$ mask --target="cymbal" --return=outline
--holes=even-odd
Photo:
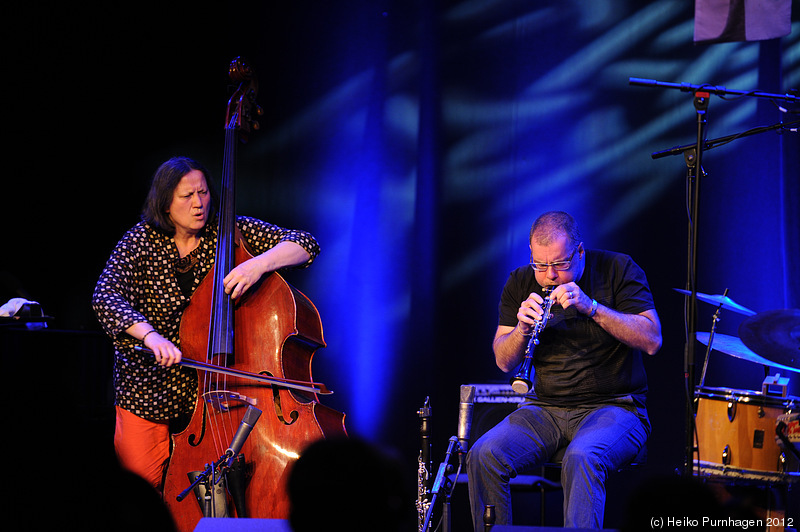
[[[714,342],[711,348],[731,356],[766,366],[774,366],[774,364],[765,358],[755,353],[738,338],[735,336],[729,336],[726,334],[714,333]],[[697,341],[704,345],[708,345],[708,338],[711,333],[696,333]],[[799,371],[793,368],[782,368],[791,371]]]
[[[800,369],[775,363],[757,354],[745,345],[740,338],[719,333],[715,333],[713,340],[712,349],[716,350],[735,357],[763,365],[774,367],[791,371],[800,371]],[[708,345],[710,333],[698,332],[695,338],[704,345]]]
[[[738,331],[743,343],[756,353],[774,362],[800,370],[800,309],[780,309],[762,312],[744,319],[740,325]]]
[[[721,295],[710,295],[697,292],[696,297],[700,300],[717,306],[722,305],[722,307],[735,312],[749,316],[755,315],[755,312],[735,302],[727,296]],[[691,292],[686,290],[676,288],[675,291],[691,296]]]

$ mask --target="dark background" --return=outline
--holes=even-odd
[[[664,342],[660,353],[646,359],[652,432],[648,464],[610,486],[607,526],[619,526],[629,494],[638,481],[682,469],[685,422],[683,297],[672,289],[685,287],[687,242],[686,167],[681,156],[652,160],[651,152],[695,142],[696,120],[690,92],[629,86],[629,76],[782,93],[799,84],[797,1],[792,34],[781,39],[752,43],[694,44],[692,4],[678,1],[622,2],[297,1],[286,3],[263,2],[127,4],[95,7],[58,3],[7,3],[4,10],[6,128],[1,269],[7,277],[3,300],[23,292],[53,318],[49,332],[75,338],[73,355],[47,351],[47,368],[77,380],[88,409],[107,409],[109,360],[89,304],[93,286],[115,242],[136,222],[154,169],[173,154],[198,158],[220,176],[225,108],[231,89],[226,70],[233,57],[245,56],[258,73],[262,128],[239,152],[238,211],[284,226],[308,229],[321,241],[322,255],[312,268],[286,275],[319,306],[328,345],[314,357],[314,375],[337,393],[323,402],[346,413],[349,432],[399,452],[414,475],[420,443],[418,410],[428,396],[433,408],[434,458],[439,461],[456,426],[459,384],[508,381],[495,367],[491,350],[499,292],[510,270],[528,260],[527,235],[531,221],[544,210],[567,209],[580,220],[586,245],[627,252],[647,271],[662,321]],[[705,152],[701,199],[698,292],[727,295],[756,312],[800,306],[797,202],[799,183],[797,136],[768,133]],[[711,98],[709,139],[788,119],[770,102],[754,98]],[[706,385],[759,391],[764,367],[714,351]],[[717,331],[735,337],[743,315],[724,311]],[[709,331],[714,307],[700,302],[697,330]],[[454,495],[454,504],[466,504],[466,486]],[[792,394],[800,393],[793,373]]]

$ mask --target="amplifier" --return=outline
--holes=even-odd
[[[482,384],[470,384],[466,386],[475,386],[475,403],[520,403],[524,400],[524,396],[515,392],[510,384],[488,383]]]
[[[471,448],[476,440],[517,408],[518,404],[524,400],[524,396],[514,392],[510,384],[483,383],[466,385],[475,387],[472,423],[470,433],[469,443]]]

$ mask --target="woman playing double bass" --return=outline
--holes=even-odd
[[[203,165],[191,159],[182,157],[169,159],[155,172],[140,222],[124,235],[112,252],[95,288],[92,301],[94,310],[104,330],[113,340],[115,352],[114,378],[116,413],[114,444],[121,465],[148,480],[156,489],[161,490],[165,465],[170,454],[170,433],[187,420],[195,404],[198,386],[196,371],[181,366],[179,331],[182,314],[201,281],[214,264],[217,235],[216,212],[219,198]],[[240,297],[265,274],[283,268],[308,266],[320,252],[315,238],[305,231],[285,229],[253,218],[240,216],[236,220],[238,228],[254,252],[254,257],[237,265],[224,278],[225,292],[235,299]],[[151,355],[133,348],[143,345],[155,354],[155,363]]]

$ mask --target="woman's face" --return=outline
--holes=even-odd
[[[173,193],[172,201],[167,211],[176,231],[176,238],[195,236],[201,232],[207,222],[211,198],[205,178],[202,172],[198,170],[193,170],[183,176]]]

